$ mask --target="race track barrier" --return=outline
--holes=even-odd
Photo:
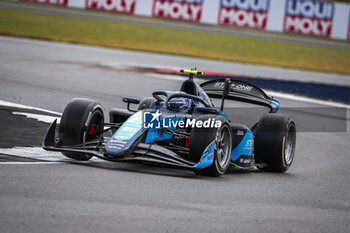
[[[90,9],[152,17],[157,17],[178,20],[182,20],[207,24],[218,25],[227,25],[235,27],[243,27],[278,32],[285,32],[310,35],[343,40],[350,40],[350,4],[334,2],[325,2],[309,0],[20,0],[23,1],[50,4],[75,8]]]

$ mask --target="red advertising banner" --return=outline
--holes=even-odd
[[[334,4],[330,2],[320,2],[308,0],[287,0],[286,5],[283,30],[286,32],[289,32],[329,37],[331,33],[333,21]]]
[[[68,0],[22,0],[20,1],[29,2],[39,3],[50,4],[54,5],[67,6],[68,4]]]
[[[85,8],[88,9],[102,10],[106,11],[117,12],[121,13],[134,14],[136,4],[137,0],[85,0]]]
[[[265,29],[267,21],[270,0],[220,0],[220,5],[218,17],[218,24],[227,25],[260,29]]]
[[[171,19],[180,20],[194,21],[199,22],[201,18],[203,6],[203,0],[154,0],[153,3],[152,12],[152,16],[157,17],[167,18]]]

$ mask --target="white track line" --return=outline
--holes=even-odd
[[[38,121],[48,123],[50,124],[51,123],[55,120],[57,119],[57,122],[59,125],[61,117],[46,116],[48,115],[37,114],[22,112],[12,112],[12,114],[17,115],[22,115],[28,118],[37,120]]]
[[[55,114],[61,116],[62,114],[58,112],[48,110],[40,108],[24,105],[16,103],[0,100],[0,106],[10,107],[19,108],[23,109],[36,110],[48,113]]]
[[[61,153],[53,152],[46,151],[40,147],[15,147],[13,148],[0,148],[0,153],[2,154],[9,155],[26,158],[33,159],[35,159],[47,162],[62,162],[65,158]]]
[[[280,92],[268,91],[267,90],[265,91],[267,95],[277,97],[299,101],[304,102],[317,104],[335,107],[350,109],[350,105],[339,103],[334,102],[330,101],[319,100],[307,97],[303,97],[291,94],[281,93]]]
[[[64,156],[59,152],[46,151],[40,147],[14,147],[12,148],[0,148],[0,154],[25,158],[30,159],[35,159],[39,161],[40,162],[50,163],[55,162],[66,162],[77,161],[68,158]],[[100,159],[93,157],[93,158],[88,161],[101,161]],[[82,161],[83,164],[86,161]],[[8,162],[4,162],[2,163],[6,163]],[[25,163],[27,162],[22,162]],[[37,162],[32,162],[35,163]]]
[[[40,161],[36,162],[0,162],[0,165],[50,165],[59,164],[63,164],[63,162],[43,162]]]

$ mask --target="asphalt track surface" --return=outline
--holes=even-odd
[[[302,132],[297,135],[296,157],[290,170],[284,174],[268,173],[255,170],[251,171],[231,170],[221,178],[200,177],[186,170],[123,163],[113,163],[95,159],[90,162],[75,162],[61,157],[59,153],[42,152],[38,146],[48,124],[24,117],[23,113],[47,114],[54,118],[57,114],[17,106],[7,107],[0,103],[1,140],[0,149],[0,232],[319,232],[348,232],[350,225],[350,193],[349,120],[346,116],[347,132]],[[107,111],[114,106],[123,107],[121,96],[146,97],[156,89],[178,90],[182,80],[178,78],[126,71],[119,71],[99,66],[100,63],[120,61],[138,63],[147,56],[147,63],[157,65],[159,60],[171,62],[175,66],[184,66],[187,58],[124,51],[5,37],[0,37],[0,100],[61,112],[72,97],[84,97],[99,100]],[[312,103],[279,98],[282,106],[317,109],[324,106]],[[192,59],[188,67],[210,64],[214,67],[215,62]],[[302,112],[300,117],[307,122],[318,121],[315,114]],[[11,152],[13,146],[20,146],[28,150],[16,156]],[[323,123],[333,121],[337,116],[325,111]]]
[[[193,31],[199,31],[217,33],[229,35],[258,38],[272,40],[296,43],[315,46],[344,49],[350,49],[350,43],[338,43],[334,41],[326,41],[308,38],[301,38],[290,36],[274,34],[268,34],[243,31],[237,31],[206,25],[199,25],[188,23],[184,23],[164,21],[147,20],[138,18],[124,17],[120,15],[108,15],[90,11],[78,11],[73,9],[45,7],[45,6],[39,4],[33,5],[23,5],[6,2],[0,2],[0,8],[3,8],[42,13],[66,16],[93,19],[113,22],[117,22],[139,24],[162,27],[178,29],[183,29]]]

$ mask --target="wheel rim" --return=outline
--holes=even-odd
[[[294,156],[295,146],[295,131],[293,127],[291,126],[288,130],[285,141],[284,156],[285,154],[285,161],[287,165],[290,165],[292,161]]]
[[[226,125],[224,125],[220,130],[218,133],[217,146],[217,160],[221,168],[224,168],[228,164],[230,160],[231,150],[231,146],[232,142],[230,139],[230,130],[228,126]]]
[[[96,126],[96,127],[93,133],[97,132],[101,132],[103,129],[103,125],[104,121],[103,114],[98,110],[94,112],[93,112],[92,116],[87,128],[87,132],[86,136],[85,141],[88,141],[96,139],[100,137],[102,135],[100,134],[95,134],[91,135],[89,131],[90,131],[91,127],[91,125],[95,124]]]

